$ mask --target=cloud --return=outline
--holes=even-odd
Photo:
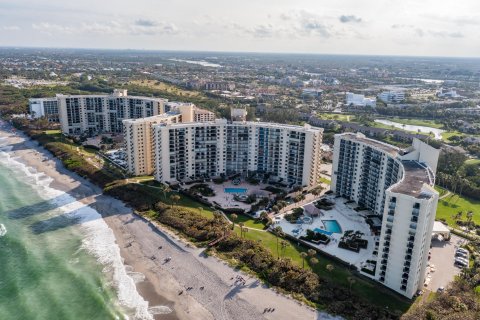
[[[156,21],[144,19],[139,19],[134,22],[135,25],[145,27],[153,27],[157,25]]]
[[[340,22],[343,23],[358,23],[362,22],[362,19],[354,15],[341,15],[339,18]]]
[[[14,25],[10,25],[8,26],[0,26],[0,30],[7,31],[18,31],[22,29],[18,26]]]
[[[32,24],[32,28],[48,35],[65,34],[88,34],[111,35],[170,35],[178,33],[179,30],[175,24],[167,22],[160,22],[149,20],[139,19],[132,23],[115,21],[105,22],[92,22],[88,23],[84,22],[79,25],[63,25],[45,22],[34,24]]]

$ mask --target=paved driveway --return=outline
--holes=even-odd
[[[459,247],[465,240],[457,236],[452,234],[450,242],[444,241],[432,240],[431,257],[430,264],[435,266],[435,272],[431,273],[432,279],[427,288],[432,291],[436,291],[440,287],[446,287],[454,279],[455,275],[460,273],[461,269],[454,265],[455,249]]]

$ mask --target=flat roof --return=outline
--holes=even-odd
[[[380,149],[386,152],[395,157],[399,154],[400,150],[400,149],[394,146],[383,143],[376,140],[367,138],[363,135],[361,135],[354,133],[344,133],[340,135],[344,136],[342,137],[348,137],[349,140],[360,142]]]
[[[422,189],[424,184],[428,185],[433,186],[433,175],[425,165],[423,165],[416,161],[408,160],[401,161],[402,166],[403,164],[404,174],[403,179],[396,184],[393,185],[391,191],[398,193],[405,194],[418,198],[424,198],[426,194],[422,194]]]

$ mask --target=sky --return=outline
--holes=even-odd
[[[401,55],[420,56],[457,56],[480,57],[480,0],[291,0],[168,0],[0,0],[0,46],[126,49],[269,52],[339,54]]]

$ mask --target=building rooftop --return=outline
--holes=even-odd
[[[393,192],[409,195],[418,198],[428,198],[431,196],[422,192],[424,184],[431,186],[435,185],[434,184],[434,179],[433,174],[428,167],[416,161],[409,160],[400,161],[403,166],[404,172],[403,179],[396,183],[389,189]]]
[[[367,138],[362,134],[350,133],[344,133],[343,136],[349,138],[349,140],[360,142],[375,147],[384,151],[395,157],[400,154],[400,149],[382,142]]]

